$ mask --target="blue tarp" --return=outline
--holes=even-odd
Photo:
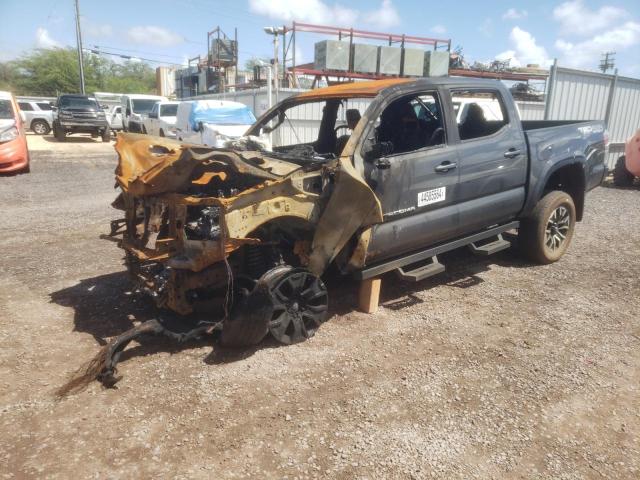
[[[216,105],[215,102],[199,101],[194,101],[189,117],[190,126],[195,130],[199,122],[223,125],[251,125],[257,120],[249,108],[249,107],[240,104],[236,105]]]

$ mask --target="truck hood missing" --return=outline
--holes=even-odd
[[[258,233],[265,225],[276,224],[294,236],[303,231],[309,235],[305,239],[301,233],[297,250],[301,263],[320,275],[358,230],[383,220],[379,201],[346,158],[314,163],[302,158],[299,162],[283,160],[261,152],[212,148],[186,144],[163,138],[134,134],[119,134],[115,148],[120,156],[115,179],[122,192],[113,205],[126,212],[125,222],[128,233],[121,242],[122,247],[141,261],[163,262],[172,268],[199,272],[221,261],[243,245],[266,242]]]

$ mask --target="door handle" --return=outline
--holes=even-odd
[[[437,166],[436,166],[434,170],[439,173],[445,173],[449,171],[457,168],[457,164],[456,163],[448,162],[444,162]]]
[[[521,155],[522,152],[520,150],[513,148],[511,148],[504,153],[504,157],[507,158],[514,158],[520,155]]]

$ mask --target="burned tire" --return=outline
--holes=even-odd
[[[223,327],[221,335],[221,343],[226,346],[243,347],[257,344],[270,332],[277,341],[284,344],[299,343],[313,336],[322,323],[326,320],[328,309],[328,294],[325,286],[321,279],[305,269],[282,265],[266,272],[258,281],[252,291],[241,296]]]
[[[530,259],[541,264],[549,264],[558,261],[566,251],[571,241],[574,231],[576,219],[576,212],[574,202],[570,195],[562,191],[552,191],[544,196],[535,207],[531,215],[521,221],[518,238],[521,252]]]
[[[634,175],[627,170],[625,163],[625,156],[620,156],[617,161],[613,171],[613,179],[614,185],[621,187],[629,187],[633,185],[634,179]]]
[[[46,121],[42,120],[35,120],[31,123],[30,127],[32,131],[38,135],[47,135],[51,130],[50,126],[49,125]]]

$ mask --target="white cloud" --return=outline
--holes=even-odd
[[[629,21],[619,26],[598,34],[590,39],[574,43],[563,39],[559,39],[555,42],[555,46],[563,55],[562,64],[577,67],[595,69],[600,61],[601,54],[607,51],[613,51],[626,49],[640,43],[640,22]]]
[[[537,44],[536,39],[528,32],[516,26],[512,30],[509,38],[512,49],[511,49],[496,55],[495,59],[503,61],[509,59],[511,60],[510,66],[524,66],[528,64],[537,64],[542,67],[546,67],[552,62],[545,48]]]
[[[161,27],[155,26],[138,26],[128,29],[127,36],[130,41],[139,44],[144,44],[162,47],[167,47],[177,45],[183,43],[184,39],[181,35]]]
[[[509,8],[502,16],[502,18],[506,20],[510,19],[511,20],[515,20],[524,18],[528,16],[528,12],[525,10],[518,10],[514,8]]]
[[[249,0],[249,5],[251,12],[276,20],[287,22],[296,21],[312,23],[346,26],[355,25],[359,20],[380,28],[387,28],[399,25],[402,20],[391,0],[384,0],[377,10],[362,12],[337,3],[329,4],[321,0],[307,0],[299,2],[293,2],[289,0]]]
[[[587,36],[596,32],[604,29],[625,18],[629,15],[624,9],[608,5],[603,6],[597,10],[592,10],[585,6],[582,0],[573,0],[561,4],[553,10],[554,19],[560,23],[563,34],[568,35],[573,34]]]
[[[447,31],[446,27],[444,25],[438,24],[431,27],[430,31],[436,34],[445,34]]]
[[[288,0],[249,0],[249,4],[250,10],[254,13],[266,16],[270,18],[287,22],[295,20],[303,22],[318,23],[333,23],[349,25],[354,24],[358,16],[358,11],[344,7],[337,4],[331,6],[326,4],[320,0],[310,0],[299,2],[292,2]]]
[[[384,29],[397,26],[402,22],[396,9],[391,0],[384,0],[378,10],[372,11],[367,13],[364,18],[365,22],[374,26]]]
[[[36,30],[36,48],[58,48],[62,46],[62,44],[51,37],[47,29],[40,27]]]
[[[99,38],[104,38],[109,37],[113,35],[113,27],[109,24],[101,24],[92,22],[81,17],[82,19],[82,24],[81,26],[83,35]]]

